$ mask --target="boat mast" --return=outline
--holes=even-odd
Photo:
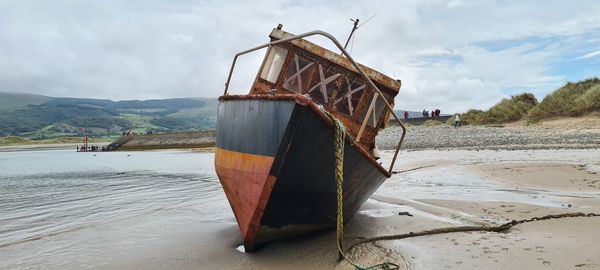
[[[353,34],[358,27],[359,20],[358,18],[356,19],[349,19],[354,22],[353,27],[347,40],[344,46],[344,49],[346,49],[349,42],[352,37]]]
[[[347,40],[344,46],[344,50],[346,49],[355,31],[360,27],[365,24],[372,19],[378,14],[376,12],[375,14],[365,21],[360,25],[358,25],[359,21],[359,19],[350,19],[353,23],[353,27]]]

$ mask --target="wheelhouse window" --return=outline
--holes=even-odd
[[[358,105],[366,87],[366,84],[358,78],[354,78],[350,79],[345,75],[341,84],[340,91],[337,96],[339,97],[335,100],[334,105],[338,111],[343,113],[351,117],[353,117],[356,109]]]
[[[260,78],[268,81],[272,83],[276,83],[279,74],[285,61],[285,58],[287,54],[287,49],[277,46],[273,46],[270,50],[262,70],[261,73]]]
[[[378,95],[378,96],[371,114],[368,120],[367,121],[367,125],[371,127],[376,127],[382,115],[385,111],[386,110],[386,106],[383,99],[384,97],[389,100],[389,97],[384,94],[384,96]],[[360,118],[360,120],[361,124],[364,120],[369,107],[375,95],[374,94],[370,94],[369,96],[369,100],[367,104],[367,107],[364,108]]]
[[[310,82],[310,76],[315,67],[315,63],[295,53],[291,61],[288,65],[288,69],[284,80],[283,87],[288,90],[297,93],[301,93],[307,89]]]
[[[336,79],[337,79],[342,75],[338,72],[336,72],[335,68],[318,63],[317,66],[317,71],[315,77],[313,80],[313,85],[309,88],[307,92],[311,99],[318,104],[325,105],[329,104],[336,87],[335,86]]]

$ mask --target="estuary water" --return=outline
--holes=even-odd
[[[127,220],[152,217],[159,219],[171,210],[181,211],[177,216],[182,217],[187,215],[209,220],[231,219],[231,214],[214,170],[213,154],[184,151],[129,152],[80,153],[70,150],[0,152],[0,269],[32,268],[70,265],[73,261],[61,256],[56,256],[58,252],[71,252],[75,257],[87,254],[79,244],[86,241],[86,237],[64,237],[65,234],[77,235],[79,231],[102,228],[112,224],[124,224],[128,228]],[[59,245],[48,243],[57,239],[65,240]],[[124,230],[123,234],[130,233]]]
[[[167,151],[80,153],[70,150],[53,150],[0,152],[0,269],[279,269],[353,269],[347,262],[339,261],[334,229],[273,242],[252,253],[244,253],[239,247],[242,241],[235,219],[214,170],[214,154],[189,151]],[[598,150],[471,151],[432,151],[402,152],[395,167],[396,171],[359,210],[345,227],[346,245],[364,237],[399,234],[426,229],[506,221],[500,216],[471,212],[478,209],[489,212],[513,206],[527,218],[533,216],[529,211],[548,210],[563,212],[577,206],[585,212],[593,211],[599,196],[594,178],[600,171]],[[360,261],[362,265],[372,265],[386,260],[398,263],[401,269],[414,269],[415,258],[428,258],[429,251],[413,253],[421,249],[408,241],[359,246],[353,251],[352,258]],[[561,170],[569,170],[567,184],[578,187],[563,190],[559,180],[555,187],[518,186],[523,182],[553,178],[545,172],[560,165]],[[499,180],[489,175],[506,172],[516,183]],[[387,165],[393,153],[385,152],[381,161]]]

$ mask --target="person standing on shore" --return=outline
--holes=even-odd
[[[460,117],[458,113],[457,115],[456,113],[455,118],[454,128],[456,128],[461,125],[460,122]]]
[[[407,119],[409,118],[409,112],[408,111],[404,111],[404,118]]]

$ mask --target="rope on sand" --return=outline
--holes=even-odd
[[[496,226],[489,226],[485,225],[481,226],[465,226],[441,228],[416,232],[411,232],[404,234],[391,235],[374,237],[361,240],[355,243],[346,250],[346,253],[350,252],[355,247],[365,243],[386,240],[397,240],[415,237],[440,234],[462,232],[482,231],[493,232],[500,232],[508,230],[514,226],[525,223],[554,219],[578,217],[598,217],[600,214],[576,212],[574,213],[568,213],[548,215],[520,220],[515,220]]]
[[[427,166],[422,166],[418,167],[405,170],[399,171],[392,171],[392,174],[396,174],[403,173],[407,172],[421,169],[426,168],[433,167],[437,165],[425,165]]]

